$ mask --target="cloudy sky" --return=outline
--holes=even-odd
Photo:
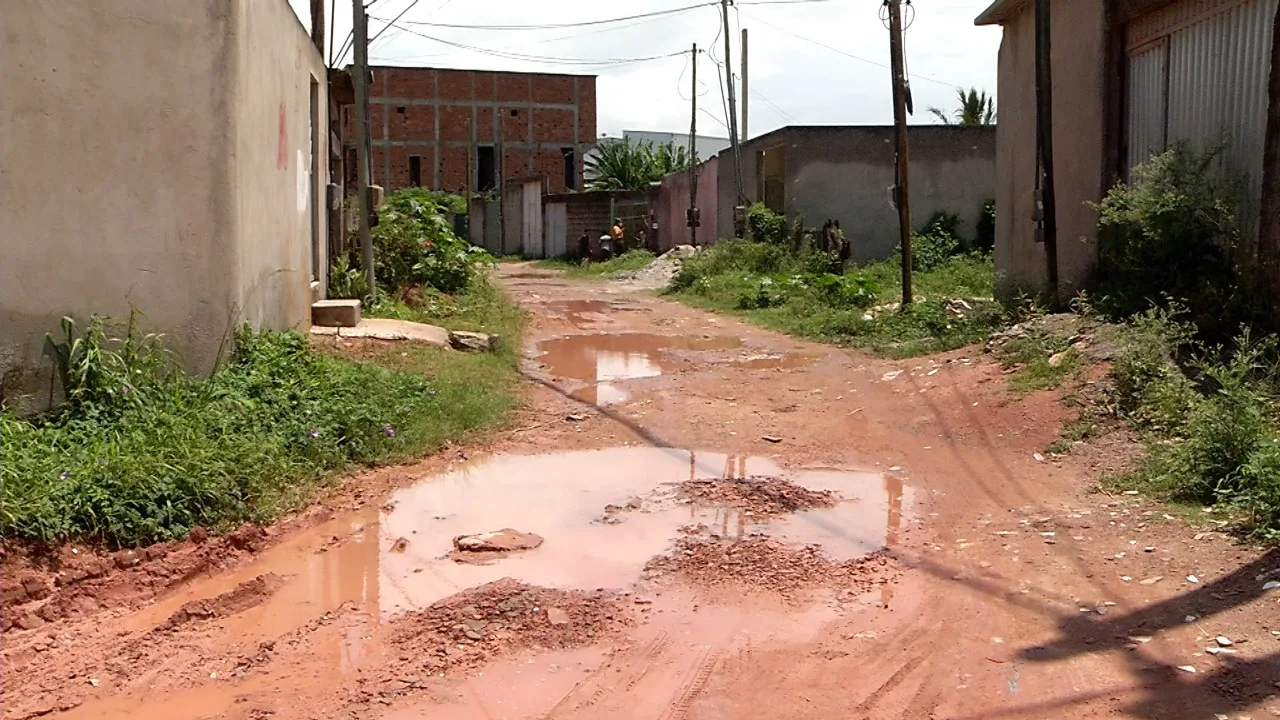
[[[599,132],[617,136],[623,129],[688,132],[690,102],[689,47],[699,45],[699,134],[727,135],[721,87],[715,70],[724,53],[719,10],[704,0],[637,0],[627,3],[604,3],[581,0],[483,0],[371,0],[370,36],[381,34],[371,47],[371,63],[453,68],[597,74]],[[879,17],[879,0],[740,0],[729,16],[734,72],[739,73],[739,28],[749,28],[750,132],[752,136],[789,124],[891,124],[888,34]],[[912,122],[935,122],[924,110],[931,106],[954,109],[956,87],[974,87],[994,93],[1000,29],[974,27],[972,22],[990,0],[916,0],[907,12],[906,52],[916,112]],[[351,29],[351,0],[342,0],[330,14],[339,47]],[[688,11],[587,26],[564,25],[658,12],[702,4]],[[450,28],[439,25],[503,26],[560,25],[541,29]],[[308,23],[308,0],[289,0],[304,22]],[[611,62],[668,55],[673,56],[641,62]],[[385,24],[404,11],[401,21],[383,31]]]

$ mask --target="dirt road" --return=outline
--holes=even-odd
[[[1280,716],[1280,591],[1262,589],[1280,576],[1280,554],[1235,546],[1205,514],[1194,528],[1141,496],[1087,492],[1100,471],[1121,466],[1133,450],[1123,438],[1109,438],[1059,459],[1040,454],[1069,414],[1051,394],[1009,396],[1001,369],[975,350],[899,363],[799,341],[663,301],[624,285],[572,283],[526,265],[504,265],[503,283],[533,314],[525,370],[534,389],[517,427],[483,447],[455,448],[416,466],[384,469],[352,479],[312,510],[273,529],[101,558],[67,547],[55,573],[6,562],[3,718],[549,718],[709,719],[714,718],[1142,718],[1168,720]],[[510,529],[538,536],[502,535],[455,542],[455,537]]]

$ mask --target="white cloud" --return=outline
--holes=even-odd
[[[753,136],[787,124],[891,124],[890,70],[887,33],[879,18],[880,3],[875,0],[837,0],[791,5],[751,5],[746,1],[729,13],[735,72],[739,57],[738,26],[750,28],[750,129]],[[370,59],[375,63],[497,70],[597,74],[598,131],[617,135],[623,129],[686,131],[689,123],[689,78],[686,57],[674,57],[640,64],[583,68],[500,58],[442,44],[392,27],[373,46]],[[407,26],[427,35],[465,45],[539,56],[598,59],[656,56],[687,50],[693,41],[717,59],[724,51],[717,8],[701,7],[685,13],[600,26],[524,31],[503,31]],[[955,87],[976,87],[994,93],[1000,29],[974,27],[972,21],[990,0],[914,0],[915,16],[905,34],[908,67],[913,77],[914,123],[932,122],[925,109],[934,105],[949,109],[955,106]],[[526,0],[421,0],[405,14],[403,20],[459,24],[555,24],[646,13],[695,4],[696,0],[636,0],[626,5],[570,0],[537,3]],[[724,120],[721,86],[709,54],[699,55],[700,106]],[[351,27],[351,0],[343,0],[330,13],[339,46]],[[368,12],[373,18],[392,19],[414,0],[375,0]],[[724,134],[726,130],[706,113],[699,113],[700,134]],[[308,0],[289,0],[305,22]],[[385,24],[376,19],[370,22],[372,35]]]

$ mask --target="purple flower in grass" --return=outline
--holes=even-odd
[[[394,427],[389,424],[384,426],[382,430],[383,435],[390,438],[395,437],[396,432]]]
[[[71,474],[69,470],[64,470],[60,475],[60,480],[64,481],[68,479]]]
[[[320,437],[320,430],[313,428],[308,433],[309,437],[313,439]]]

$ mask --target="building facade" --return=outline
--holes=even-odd
[[[1098,257],[1097,215],[1091,205],[1144,160],[1182,140],[1201,150],[1225,140],[1220,169],[1244,180],[1239,219],[1245,243],[1254,243],[1258,232],[1272,31],[1278,0],[1076,0],[1051,4],[1053,157],[1060,298],[1069,298],[1091,283]],[[1031,0],[997,0],[975,20],[980,25],[1000,25],[1003,30],[998,69],[999,116],[997,166],[996,266],[1018,288],[1037,291],[1047,283],[1047,260],[1044,245],[1036,241],[1034,206],[1037,167],[1034,14]]]
[[[125,319],[137,310],[151,329],[162,332],[191,372],[209,372],[225,353],[239,323],[277,329],[307,326],[314,294],[326,281],[327,87],[325,61],[286,0],[194,0],[178,4],[149,0],[11,0],[0,14],[0,133],[0,345],[0,390],[4,401],[32,410],[50,404],[52,368],[42,351],[45,332],[57,334],[62,315],[84,323],[92,313]]]
[[[390,190],[416,186],[449,191],[497,191],[507,182],[518,178],[543,177],[549,192],[582,189],[584,154],[596,144],[596,76],[523,73],[374,66],[370,94],[371,181]],[[355,134],[349,107],[344,112],[347,186],[355,186]]]
[[[854,261],[869,262],[891,257],[899,243],[898,215],[890,200],[890,188],[895,182],[895,129],[891,126],[788,126],[762,135],[740,145],[744,191],[747,204],[761,201],[793,222],[798,218],[808,227],[818,227],[827,219],[839,221],[845,236],[851,240]],[[919,228],[937,211],[958,215],[962,234],[971,238],[985,202],[995,198],[996,128],[931,125],[908,127],[910,162],[910,201],[913,223]],[[731,149],[720,153],[716,175],[718,207],[714,213],[702,208],[702,218],[716,217],[719,238],[733,237],[736,182]],[[699,177],[699,196],[708,177]]]

